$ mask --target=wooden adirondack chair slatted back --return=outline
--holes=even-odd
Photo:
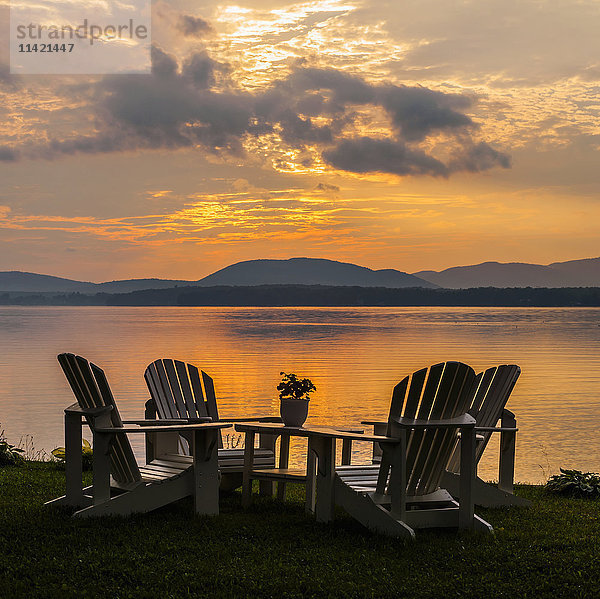
[[[80,407],[84,409],[112,406],[110,414],[110,419],[113,426],[118,427],[123,426],[115,401],[103,370],[88,361],[83,357],[68,353],[58,355],[58,360],[69,383]],[[123,485],[138,483],[141,477],[137,462],[126,434],[115,434],[110,450],[111,474],[114,480]]]
[[[501,365],[489,368],[483,372],[478,374],[473,387],[471,407],[468,412],[476,419],[477,427],[495,427],[500,419],[513,389],[521,373],[520,367],[516,365]],[[476,450],[476,461],[479,461],[491,437],[492,432],[480,432],[480,438]],[[447,468],[454,472],[458,472],[459,451],[457,446]]]
[[[477,406],[473,403],[472,408],[477,421],[477,425],[485,427],[495,426],[500,418],[503,410],[520,375],[521,371],[517,365],[502,365],[495,368],[491,368],[485,371],[483,381],[484,383],[488,374],[493,375],[484,395],[477,390],[479,395],[483,395],[482,402]]]
[[[146,369],[144,376],[151,396],[155,403],[159,418],[184,418],[211,417],[214,422],[219,420],[216,396],[213,381],[211,377],[191,364],[187,364],[181,361],[169,359],[160,359],[151,363]],[[219,434],[219,448],[222,448],[222,440]]]
[[[409,385],[409,376],[400,382],[395,388],[393,393],[388,424],[388,434],[393,430],[392,420],[400,416],[411,419],[434,420],[453,418],[464,414],[470,405],[471,393],[475,376],[474,371],[465,364],[457,362],[447,362],[434,365],[427,369],[419,370],[413,374]],[[407,492],[409,496],[422,495],[435,491],[439,486],[440,479],[454,448],[458,433],[456,429],[410,431],[407,437]],[[382,460],[381,468],[390,469],[387,460]]]
[[[501,365],[486,370],[472,406],[472,415],[476,418],[477,426],[486,427],[492,427],[496,426],[501,417],[512,391],[521,373],[521,369],[516,365]],[[476,456],[478,462],[491,437],[492,432],[484,432],[482,441],[478,444]],[[489,384],[485,385],[489,378]],[[478,406],[474,402],[478,400]]]

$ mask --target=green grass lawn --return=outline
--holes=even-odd
[[[512,597],[600,597],[600,501],[568,499],[552,496],[537,487],[519,487],[518,494],[533,500],[533,507],[477,511],[495,527],[495,535],[459,534],[454,531],[419,531],[416,542],[399,541],[371,534],[340,511],[331,525],[320,525],[303,513],[303,489],[293,487],[286,503],[258,497],[249,511],[242,510],[239,492],[222,498],[219,517],[195,517],[189,499],[149,514],[125,518],[71,519],[67,510],[43,508],[43,502],[63,493],[64,473],[49,464],[30,462],[23,466],[0,468],[0,597],[182,597],[189,596],[226,597]]]

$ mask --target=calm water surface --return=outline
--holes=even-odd
[[[63,408],[75,401],[56,361],[56,354],[66,351],[81,354],[105,369],[124,418],[140,418],[148,395],[142,375],[147,364],[160,356],[193,362],[214,377],[222,416],[277,414],[278,408],[276,387],[281,369],[310,377],[318,387],[310,406],[309,423],[355,426],[365,417],[386,419],[392,386],[410,372],[438,361],[459,360],[470,364],[478,371],[499,363],[517,363],[524,370],[508,405],[518,417],[517,480],[539,482],[562,466],[594,471],[600,471],[600,309],[426,308],[242,308],[0,307],[0,426],[11,443],[31,434],[36,448],[48,450],[63,444]],[[490,447],[479,469],[484,478],[496,478],[496,452]],[[367,459],[368,447],[356,447],[356,460]],[[296,446],[295,461],[300,460],[302,447]],[[142,453],[137,439],[136,451]]]

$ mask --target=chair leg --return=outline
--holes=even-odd
[[[245,508],[249,507],[251,502],[252,484],[251,471],[253,467],[254,457],[254,450],[255,432],[245,432],[245,439],[244,462],[242,491],[242,506]]]
[[[308,441],[306,477],[306,486],[305,512],[309,514],[314,514],[316,507],[316,488],[315,488],[317,469],[317,456],[313,447],[313,442],[310,437]]]
[[[315,512],[316,520],[320,522],[329,522],[333,520],[334,508],[334,487],[335,465],[335,438],[322,437],[314,436],[309,438],[311,451],[309,453],[315,452],[317,460],[316,476],[310,475],[314,481],[316,494]]]
[[[75,512],[74,516],[80,518],[94,517],[112,515],[125,516],[135,513],[146,513],[183,498],[192,495],[194,485],[192,468],[181,475],[169,480],[155,484],[141,483],[136,487],[114,496],[108,501],[97,505],[91,505]]]
[[[193,451],[194,493],[194,507],[197,514],[215,515],[219,513],[219,483],[218,460],[218,439],[216,430],[194,430]]]
[[[408,524],[398,519],[391,512],[376,504],[369,495],[362,493],[357,493],[336,476],[334,480],[335,496],[335,501],[355,519],[371,531],[389,536],[410,539],[415,539],[415,532]]]
[[[344,439],[342,445],[341,465],[351,465],[352,447],[352,439]]]
[[[404,522],[406,518],[406,487],[407,483],[406,478],[406,431],[401,429],[399,436],[400,442],[394,446],[391,456],[392,463],[389,488],[391,493],[391,513],[399,521]]]
[[[280,445],[279,468],[282,469],[287,469],[289,465],[290,438],[290,434],[282,434],[280,440]],[[286,482],[279,482],[277,486],[277,496],[278,500],[284,501],[286,496]]]
[[[480,478],[476,477],[473,490],[473,498],[475,505],[487,508],[510,506],[520,506],[524,507],[532,505],[529,501],[525,499],[503,491],[492,485],[485,482]],[[454,497],[460,499],[460,475],[456,473],[445,471],[440,486],[448,491]]]
[[[270,449],[274,454],[275,450],[276,440],[276,435],[259,434],[259,448],[264,449]],[[271,481],[259,481],[259,494],[263,496],[270,496],[272,497],[275,493],[275,483]]]
[[[514,492],[514,474],[516,443],[516,431],[502,431],[500,435],[499,479],[498,489],[511,494]],[[503,411],[501,423],[502,428],[516,428],[516,419],[513,413],[506,409]]]
[[[93,438],[93,504],[98,505],[106,502],[110,500],[110,459],[109,455],[111,442],[111,435],[99,433],[94,431]]]
[[[66,493],[64,505],[80,506],[83,505],[82,473],[82,418],[80,414],[69,413],[65,413],[65,464],[66,486]]]
[[[461,427],[460,450],[460,491],[459,514],[459,528],[473,528],[474,511],[473,490],[476,473],[475,451],[476,439],[474,427]]]

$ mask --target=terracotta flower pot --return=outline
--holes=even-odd
[[[291,427],[302,427],[308,416],[309,399],[281,399],[280,408],[280,415],[285,425]]]

